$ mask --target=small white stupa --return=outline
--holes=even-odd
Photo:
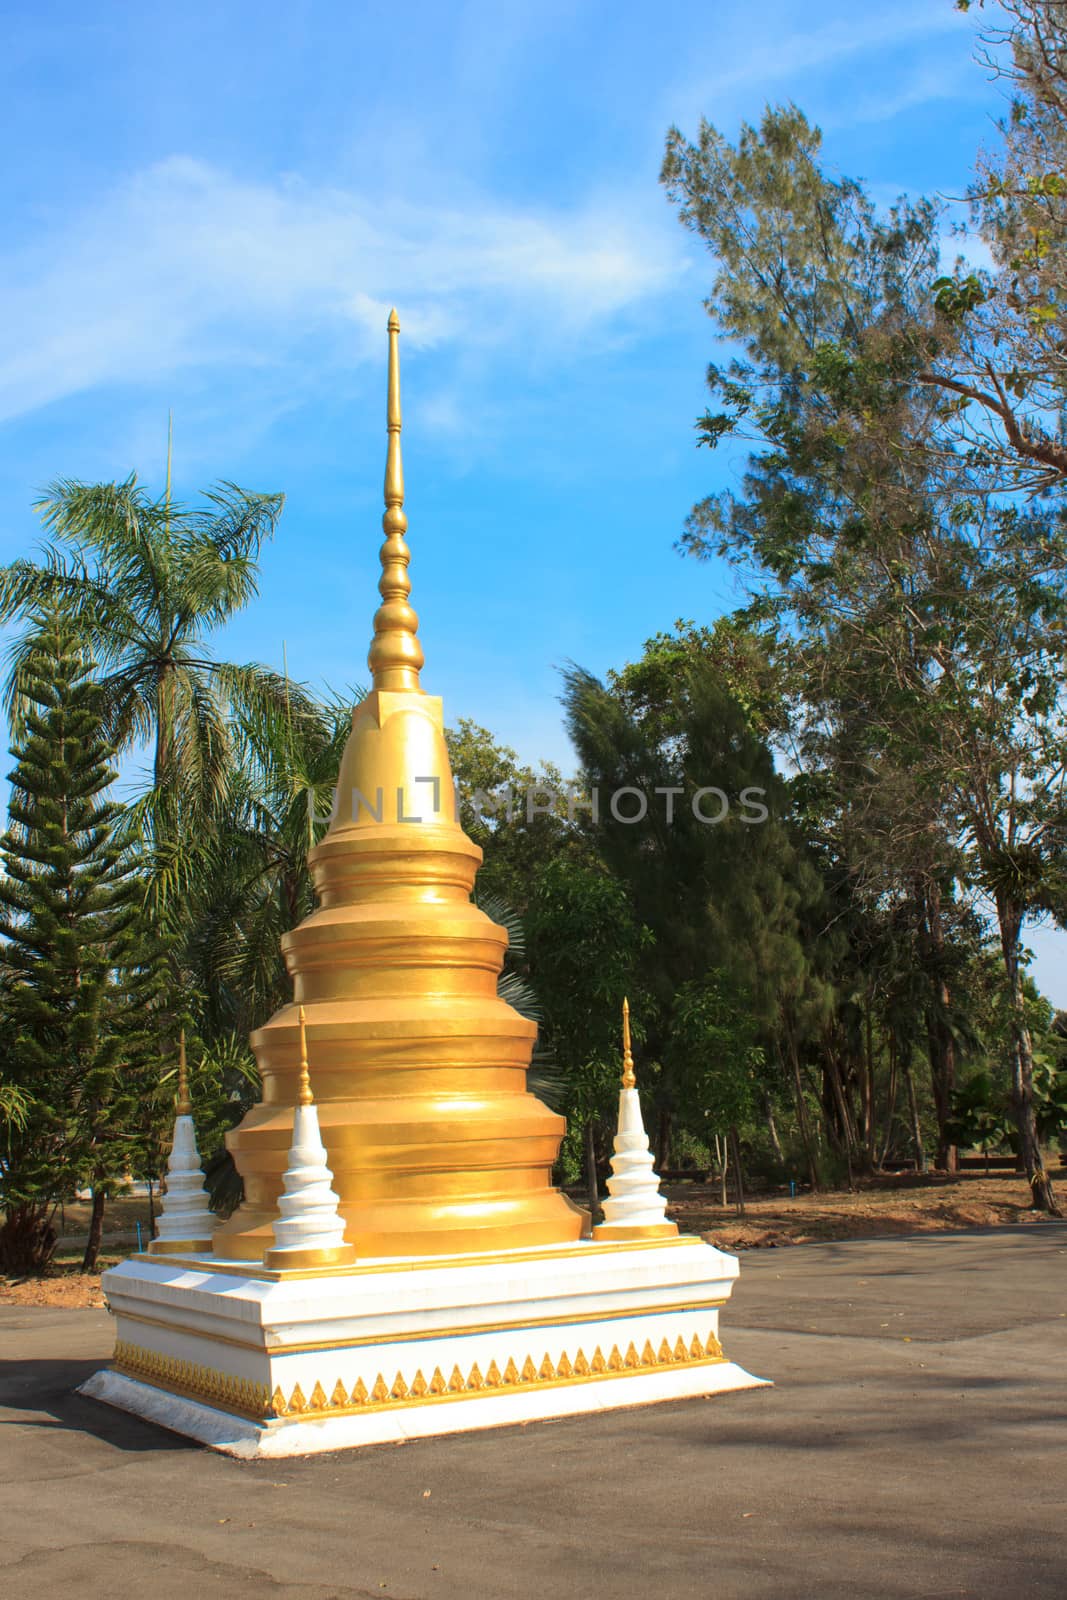
[[[632,1058],[628,1001],[623,999],[623,1069],[619,1102],[618,1127],[611,1164],[612,1174],[607,1181],[609,1196],[603,1203],[604,1222],[594,1229],[595,1238],[620,1240],[674,1236],[678,1234],[677,1225],[666,1218],[666,1198],[660,1193],[659,1182],[643,1121]]]
[[[202,1166],[197,1146],[187,1075],[185,1029],[180,1034],[178,1091],[172,1148],[168,1161],[166,1181],[160,1216],[157,1221],[157,1237],[148,1244],[150,1254],[203,1254],[212,1250],[212,1238],[215,1219],[210,1210]]]
[[[264,1264],[269,1269],[289,1269],[347,1265],[356,1262],[356,1248],[344,1242],[344,1222],[339,1213],[339,1198],[332,1188],[332,1177],[310,1086],[304,1007],[299,1008],[300,1079],[288,1162],[278,1203],[280,1215],[273,1223],[275,1245],[265,1253]]]

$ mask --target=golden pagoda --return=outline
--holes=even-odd
[[[322,1133],[349,1242],[360,1258],[437,1255],[567,1243],[581,1236],[587,1216],[551,1185],[551,1171],[566,1124],[525,1088],[536,1026],[496,995],[508,935],[469,899],[483,852],[461,831],[444,735],[442,701],[419,686],[424,659],[412,606],[401,447],[398,316],[389,316],[387,451],[379,605],[369,654],[372,688],[356,709],[341,766],[333,822],[308,859],[320,906],[282,940],[295,998],[252,1035],[264,1096],[227,1139],[245,1188],[245,1203],[215,1233],[216,1253],[257,1261],[270,1246],[301,1072],[297,1012],[305,1007]]]
[[[210,1228],[190,1115],[179,1114],[166,1217],[174,1248],[136,1253],[102,1276],[117,1335],[112,1362],[81,1385],[81,1392],[237,1457],[286,1457],[750,1388],[761,1383],[723,1355],[717,1321],[739,1271],[736,1259],[668,1224],[639,1112],[626,1017],[620,1115],[604,1222],[590,1238],[586,1215],[551,1186],[550,1174],[565,1124],[525,1089],[535,1028],[496,994],[507,935],[469,900],[481,853],[459,828],[439,702],[418,683],[423,660],[410,593],[400,438],[398,318],[389,317],[388,448],[379,606],[370,653],[373,688],[354,713],[331,827],[308,855],[320,906],[282,941],[295,998],[252,1036],[264,1096],[228,1138],[247,1196],[233,1217]],[[198,1206],[203,1226],[185,1220]]]

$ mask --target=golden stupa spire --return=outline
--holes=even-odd
[[[394,308],[388,319],[389,351],[387,405],[388,442],[384,494],[386,508],[382,523],[386,538],[379,551],[382,571],[378,586],[383,602],[373,618],[374,634],[368,658],[374,690],[419,691],[419,670],[424,663],[424,655],[417,637],[418,617],[408,599],[412,587],[408,573],[410,550],[404,538],[408,523],[403,509],[404,487],[400,434],[402,428],[399,368],[399,319]]]
[[[192,1115],[192,1106],[189,1091],[187,1070],[185,1031],[183,1027],[180,1032],[179,1053],[178,1088],[176,1111],[179,1116]]]
[[[337,780],[338,803],[327,832],[307,854],[319,905],[281,940],[294,983],[294,998],[251,1036],[263,1084],[263,1099],[226,1138],[245,1186],[245,1201],[215,1232],[218,1254],[257,1261],[277,1247],[276,1223],[293,1115],[315,1111],[349,1240],[362,1257],[427,1257],[575,1243],[585,1217],[550,1181],[565,1122],[528,1092],[526,1075],[537,1028],[496,993],[508,937],[470,898],[482,851],[461,831],[447,749],[442,701],[418,683],[423,660],[410,593],[402,464],[397,315],[388,321],[388,436],[380,591],[369,658],[373,687],[355,708]],[[317,1043],[313,1106],[307,1104],[307,1041],[300,1008],[305,1007]]]
[[[623,1070],[621,1081],[623,1088],[634,1088],[636,1084],[631,1046],[630,1025],[628,999],[624,997],[622,1005],[623,1053]]]
[[[301,1105],[313,1105],[313,1097],[310,1085],[304,1006],[300,1005],[298,1012],[299,1048],[300,1057],[299,1080],[297,1103]]]

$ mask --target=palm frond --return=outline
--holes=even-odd
[[[75,480],[58,480],[36,506],[45,527],[64,543],[73,545],[81,560],[90,555],[111,592],[125,594],[134,612],[165,610],[174,553],[179,544],[182,526],[188,514],[182,506],[150,495],[133,474],[119,483],[88,485]]]
[[[213,544],[219,557],[224,560],[239,557],[257,557],[264,542],[273,536],[285,505],[285,495],[280,493],[261,494],[244,490],[229,480],[222,480],[205,492],[203,498],[216,509],[195,514],[191,524],[199,536]]]
[[[526,948],[525,930],[521,916],[501,897],[491,891],[483,891],[476,886],[472,897],[475,904],[497,925],[503,928],[508,934],[508,964],[520,964],[525,960]]]
[[[98,665],[105,667],[120,656],[124,641],[136,630],[136,620],[122,595],[114,595],[79,561],[50,546],[44,546],[42,566],[22,559],[0,570],[0,622],[24,620],[27,631],[7,645],[8,671],[4,694],[6,711],[18,729],[24,711],[27,664],[34,648],[41,617],[60,611],[82,646]]]

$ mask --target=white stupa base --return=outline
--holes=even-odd
[[[247,1459],[297,1456],[373,1444],[397,1443],[431,1436],[526,1423],[665,1401],[697,1398],[765,1385],[732,1362],[718,1362],[711,1377],[707,1368],[607,1379],[599,1386],[584,1386],[557,1392],[549,1404],[536,1390],[456,1400],[444,1418],[438,1408],[429,1405],[301,1421],[256,1423],[171,1394],[106,1369],[86,1381],[80,1392],[195,1440],[225,1454]]]
[[[118,1325],[114,1366],[90,1378],[80,1391],[232,1455],[275,1457],[390,1442],[724,1392],[763,1384],[723,1356],[718,1340],[718,1314],[738,1273],[737,1260],[694,1238],[608,1243],[590,1241],[559,1248],[415,1261],[377,1261],[324,1271],[284,1272],[218,1260],[135,1257],[104,1275],[103,1286]]]

